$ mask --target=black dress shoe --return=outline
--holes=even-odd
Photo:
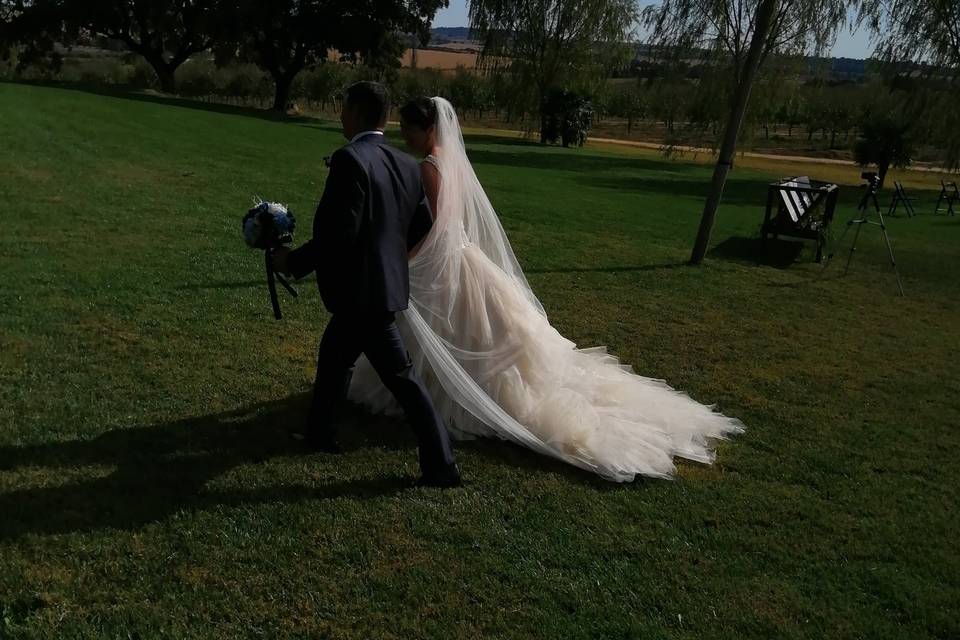
[[[342,450],[338,442],[334,440],[314,441],[308,439],[309,445],[315,452],[325,453],[335,455],[341,454]]]
[[[322,453],[335,454],[340,454],[342,451],[340,446],[335,439],[318,437],[309,434],[295,433],[294,438],[303,442],[306,447],[313,451]]]
[[[459,469],[455,463],[443,471],[425,474],[416,482],[416,486],[421,487],[446,488],[453,488],[461,486],[462,482]]]

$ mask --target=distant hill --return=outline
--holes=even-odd
[[[467,27],[440,27],[431,29],[431,43],[435,43],[439,40],[456,41],[470,40],[470,29]]]
[[[867,61],[859,59],[839,58],[822,58],[808,57],[807,62],[807,71],[809,75],[817,75],[826,70],[829,77],[835,80],[846,81],[863,81],[867,75]],[[471,37],[469,27],[440,27],[431,29],[431,38],[429,46],[444,49],[443,45],[453,43],[467,43],[474,42]],[[641,66],[655,58],[655,48],[647,44],[638,44],[633,66]]]
[[[829,76],[837,80],[863,81],[867,77],[868,71],[867,61],[862,59],[840,58],[820,58],[808,57],[807,62],[809,73],[814,74],[823,69],[825,64],[829,72]]]

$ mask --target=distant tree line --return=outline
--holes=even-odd
[[[177,71],[191,58],[209,51],[220,65],[233,62],[250,63],[270,75],[273,85],[273,109],[284,111],[297,76],[325,64],[332,57],[357,62],[384,75],[395,69],[411,35],[426,40],[435,11],[448,3],[441,0],[0,0],[0,55],[7,59],[16,48],[19,67],[44,64],[56,69],[62,62],[62,47],[82,43],[98,37],[122,43],[128,51],[141,57],[153,70],[162,90],[173,94],[177,89]]]
[[[397,107],[412,98],[439,94],[451,100],[464,120],[494,122],[547,135],[548,139],[564,141],[564,129],[568,144],[578,144],[592,124],[601,123],[612,133],[657,140],[667,145],[715,146],[726,112],[715,87],[698,75],[645,72],[645,77],[623,78],[585,85],[572,83],[570,91],[548,94],[550,113],[542,123],[538,112],[530,113],[522,88],[511,74],[492,75],[464,68],[446,72],[428,68],[394,70],[391,74],[359,62],[352,64],[320,64],[296,75],[287,91],[287,102],[323,112],[337,112],[343,88],[360,79],[377,79],[386,83]],[[891,84],[877,69],[865,83],[833,83],[796,72],[800,62],[782,63],[774,77],[758,80],[745,120],[744,146],[775,145],[855,152],[870,164],[885,164],[870,158],[869,148],[893,147],[899,160],[885,166],[895,166],[919,154],[933,161],[944,156],[944,132],[938,129],[936,119],[911,118],[916,92],[929,83],[922,78],[903,78]],[[211,52],[196,54],[178,68],[176,94],[190,98],[271,108],[275,100],[275,79],[253,62],[219,63]],[[144,89],[162,89],[152,65],[113,41],[91,40],[92,49],[74,49],[56,71],[44,66],[22,70],[20,77]],[[6,69],[16,67],[16,53]]]

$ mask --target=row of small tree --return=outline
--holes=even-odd
[[[892,91],[877,75],[868,82],[857,84],[832,84],[816,80],[784,79],[758,82],[745,118],[745,133],[768,139],[772,136],[803,137],[808,141],[820,140],[829,149],[847,148],[863,122],[876,117],[876,105],[881,102],[888,105],[891,100],[903,102],[908,98],[906,92]],[[683,81],[678,82],[665,79],[640,82],[617,82],[593,97],[598,113],[604,117],[612,116],[623,120],[628,134],[640,123],[657,123],[667,132],[667,142],[675,141],[709,145],[716,138],[725,115],[725,104],[696,82]]]

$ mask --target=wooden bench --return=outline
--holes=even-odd
[[[834,216],[839,190],[838,185],[812,180],[804,175],[769,184],[764,221],[760,232],[765,244],[769,236],[787,236],[815,240],[817,244],[816,262],[821,262],[829,228]]]

